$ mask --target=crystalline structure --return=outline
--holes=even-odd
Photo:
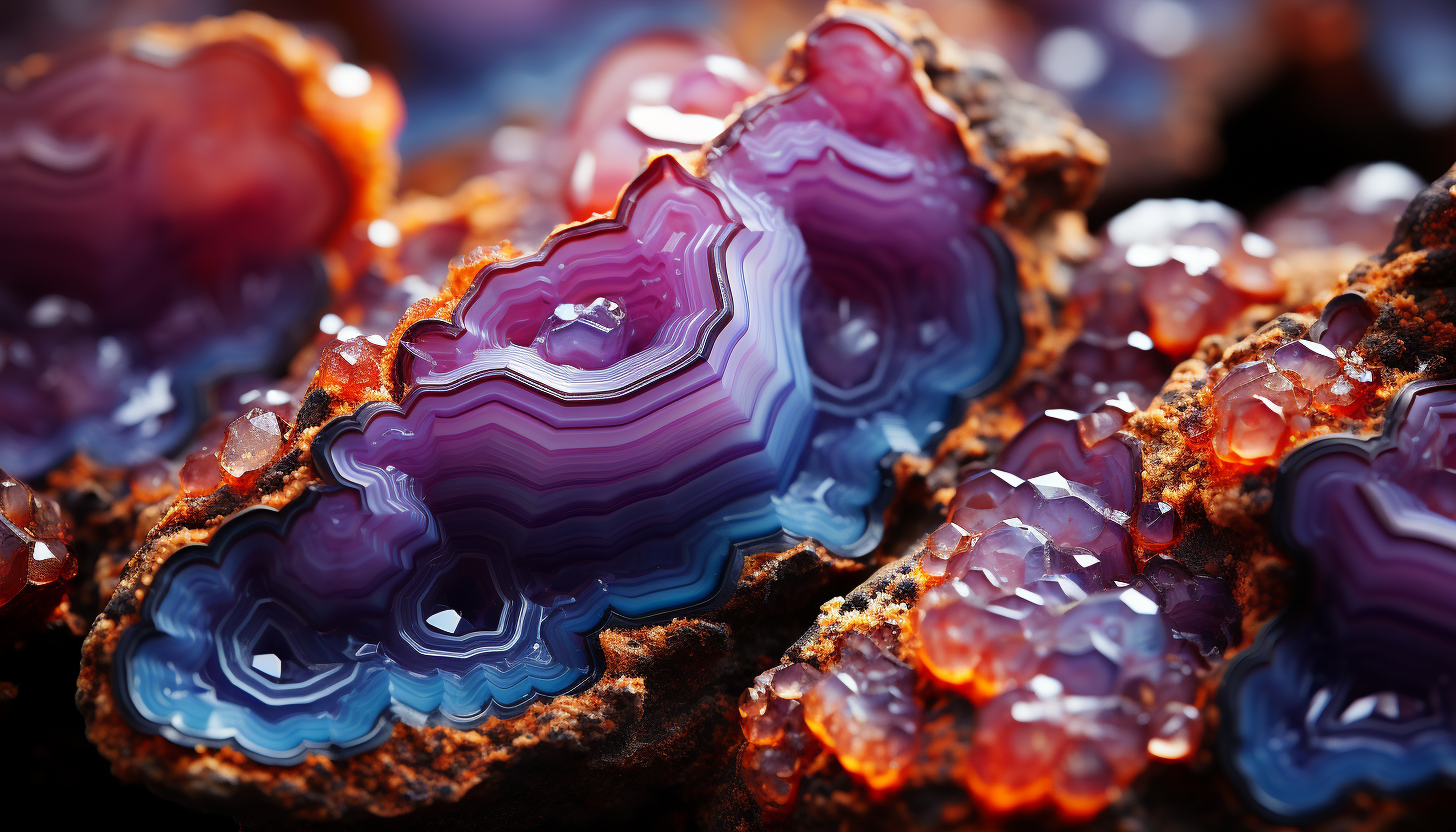
[[[1231,642],[1239,611],[1222,580],[1193,574],[1175,561],[1158,555],[1134,573],[1132,519],[1141,485],[1138,445],[1122,435],[1107,435],[1087,446],[1082,421],[1074,412],[1053,411],[1032,421],[1003,451],[993,469],[973,472],[962,482],[949,509],[949,521],[929,535],[920,558],[920,570],[935,582],[910,611],[911,645],[920,674],[980,705],[970,737],[965,786],[983,806],[1002,813],[1051,803],[1066,817],[1088,817],[1101,809],[1146,766],[1150,758],[1183,759],[1198,749],[1204,725],[1198,707],[1208,658],[1219,655]],[[885,651],[898,639],[850,634],[837,661],[821,670],[791,663],[764,674],[745,694],[739,716],[748,744],[739,763],[745,783],[764,809],[780,813],[792,807],[815,736],[848,770],[879,791],[900,786],[920,745],[922,698],[915,693],[914,672]],[[1177,527],[1155,503],[1141,527]]]
[[[59,507],[53,500],[36,494],[22,482],[0,470],[0,624],[23,621],[27,623],[47,616],[61,600],[66,583],[77,573],[77,562],[68,545],[69,535],[62,520]]]
[[[626,190],[616,215],[560,230],[535,256],[486,264],[445,320],[421,320],[404,333],[391,370],[402,399],[368,404],[353,416],[330,423],[313,441],[312,456],[326,480],[278,514],[260,510],[228,522],[209,545],[174,555],[161,570],[116,655],[118,697],[135,727],[186,744],[232,744],[262,762],[291,762],[311,751],[347,754],[385,737],[392,720],[468,727],[590,683],[594,671],[590,636],[611,617],[649,621],[713,602],[733,584],[743,551],[778,544],[786,531],[853,555],[878,543],[884,498],[882,457],[921,449],[953,416],[958,397],[997,383],[1019,347],[1012,269],[978,219],[990,185],[967,161],[952,121],[928,108],[900,48],[862,25],[833,21],[810,38],[808,81],[759,106],[714,151],[707,180],[693,177],[670,156],[658,156]],[[252,476],[275,449],[267,414],[245,414],[230,428],[217,460]],[[333,347],[316,384],[374,387],[384,381],[379,356],[353,341]],[[889,686],[853,707],[894,709],[905,693],[880,661],[868,656],[859,671]],[[853,746],[854,730],[826,716],[823,730]]]
[[[1335,343],[1333,350],[1319,341],[1299,339],[1267,351],[1267,355],[1230,367],[1212,389],[1214,415],[1211,438],[1214,455],[1223,462],[1240,467],[1259,467],[1288,448],[1291,441],[1310,432],[1315,411],[1347,416],[1359,410],[1374,390],[1374,374],[1346,344]],[[1329,309],[1327,324],[1320,328],[1324,340],[1334,342],[1363,335],[1358,302]]]
[[[837,757],[846,769],[862,777],[873,788],[887,788],[899,784],[916,750],[921,708],[913,696],[915,672],[865,636],[855,633],[846,640],[835,667],[802,695],[805,724]]]
[[[1456,628],[1450,602],[1456,583],[1456,384],[1448,382],[1415,382],[1404,389],[1388,411],[1383,436],[1362,440],[1341,436],[1319,438],[1298,449],[1281,463],[1272,516],[1273,528],[1287,550],[1299,557],[1307,593],[1261,632],[1254,648],[1235,660],[1221,692],[1228,768],[1254,802],[1270,815],[1295,822],[1335,808],[1345,795],[1362,788],[1401,792],[1456,773],[1456,716],[1451,700],[1451,679],[1456,669]]]
[[[708,174],[744,212],[749,201],[770,206],[798,229],[807,248],[812,273],[798,303],[817,413],[812,446],[779,506],[789,529],[812,536],[839,551],[865,552],[880,538],[882,519],[874,503],[885,494],[878,463],[885,455],[921,451],[950,422],[959,400],[985,390],[1004,376],[1021,343],[1009,255],[978,219],[991,194],[990,182],[969,163],[953,120],[931,108],[915,80],[905,46],[850,18],[840,17],[812,30],[794,73],[802,82],[749,108],[709,152]]]
[[[1277,204],[1260,218],[1257,226],[1259,233],[1273,241],[1282,250],[1313,249],[1352,244],[1366,251],[1381,251],[1388,245],[1397,222],[1409,203],[1428,183],[1411,170],[1392,162],[1378,162],[1345,171],[1327,186],[1301,189]]]
[[[1108,400],[1123,397],[1138,408],[1146,408],[1170,375],[1174,362],[1155,347],[1151,339],[1143,332],[1135,330],[1124,335],[1106,336],[1085,332],[1077,337],[1063,353],[1054,373],[1034,379],[1017,392],[1017,403],[1023,413],[1029,416],[1051,409],[1068,409],[1085,413],[1095,410]]]
[[[49,68],[40,75],[11,74],[22,83],[0,91],[0,243],[6,253],[0,279],[0,466],[33,477],[79,449],[104,464],[128,465],[178,448],[207,414],[207,386],[227,374],[275,371],[305,339],[328,290],[318,252],[348,225],[387,164],[364,149],[389,140],[391,125],[369,125],[363,138],[338,135],[363,128],[359,85],[336,93],[316,72],[345,67],[371,83],[367,71],[343,64],[287,27],[245,15],[202,23],[194,29],[156,28],[118,39],[112,49],[38,63]],[[391,101],[371,100],[371,118],[390,112]],[[393,95],[383,85],[374,97]]]
[[[1270,240],[1246,231],[1241,215],[1220,203],[1178,199],[1142,201],[1112,219],[1105,230],[1103,255],[1077,273],[1073,288],[1073,301],[1084,316],[1087,333],[1095,339],[1118,341],[1134,333],[1145,334],[1156,348],[1174,360],[1188,356],[1203,336],[1221,331],[1246,306],[1253,302],[1280,298],[1284,289],[1270,267],[1275,248]],[[1102,376],[1103,383],[1115,384],[1115,378]]]

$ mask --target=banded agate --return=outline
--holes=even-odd
[[[999,383],[1019,354],[1021,338],[1012,264],[1004,246],[980,220],[992,194],[991,182],[969,162],[947,103],[925,95],[916,83],[908,47],[868,22],[841,16],[810,31],[796,72],[801,82],[748,108],[709,152],[708,175],[739,207],[751,202],[771,205],[803,234],[812,272],[798,305],[817,413],[813,445],[787,493],[778,498],[787,528],[844,552],[861,553],[873,547],[881,535],[882,457],[923,451],[957,413],[959,404]]]
[[[927,107],[904,45],[867,25],[836,20],[809,36],[806,81],[757,105],[712,150],[702,179],[661,155],[626,189],[615,216],[559,230],[536,255],[483,267],[446,321],[423,320],[403,334],[393,366],[398,402],[371,403],[314,438],[311,454],[325,481],[276,514],[263,509],[229,521],[209,545],[180,553],[165,564],[116,654],[117,688],[133,726],[187,744],[234,745],[260,761],[289,763],[312,751],[344,755],[383,739],[392,720],[464,727],[591,684],[597,669],[592,635],[607,624],[658,620],[715,603],[733,590],[744,553],[808,537],[843,555],[867,553],[880,538],[888,457],[926,449],[964,399],[999,382],[1019,349],[1014,268],[981,220],[991,185],[967,160],[952,118]]]
[[[117,48],[49,60],[48,71],[0,93],[0,247],[7,252],[0,277],[0,465],[22,477],[35,477],[77,450],[106,465],[128,465],[176,450],[208,413],[208,388],[222,376],[277,370],[310,335],[310,323],[328,297],[326,279],[316,253],[341,226],[354,206],[357,174],[327,141],[309,108],[350,106],[321,83],[306,103],[298,80],[251,30],[299,41],[287,45],[312,60],[311,46],[291,29],[281,36],[247,15],[198,25],[204,34],[234,26],[243,34],[221,39],[146,31],[118,41]]]
[[[1357,788],[1401,792],[1456,774],[1456,711],[1452,704],[1451,678],[1456,666],[1456,630],[1450,603],[1456,580],[1456,383],[1418,382],[1407,386],[1388,410],[1384,434],[1371,440],[1339,436],[1317,438],[1290,454],[1280,466],[1272,518],[1275,533],[1304,569],[1306,592],[1259,635],[1256,645],[1234,661],[1221,692],[1226,766],[1258,808],[1283,820],[1302,821],[1332,809]]]

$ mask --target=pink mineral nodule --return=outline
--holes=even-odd
[[[762,75],[721,45],[697,35],[675,32],[646,34],[626,42],[609,53],[592,70],[578,94],[568,130],[570,167],[564,200],[571,216],[578,219],[612,210],[623,187],[638,173],[645,159],[656,151],[692,151],[722,132],[724,120],[738,103],[767,84]]]
[[[213,386],[237,373],[273,373],[293,356],[330,293],[321,252],[334,246],[374,183],[392,167],[382,146],[392,134],[393,111],[379,96],[388,84],[376,83],[366,136],[345,103],[303,67],[338,63],[327,48],[261,16],[243,15],[186,27],[126,31],[103,43],[27,63],[36,73],[16,69],[0,92],[0,181],[0,247],[8,253],[0,271],[0,325],[13,355],[0,369],[0,465],[32,478],[79,450],[102,465],[124,467],[178,451],[207,416]],[[341,260],[335,282],[349,279]]]
[[[218,450],[204,448],[187,456],[179,471],[179,476],[182,495],[186,497],[204,496],[213,492],[222,484],[223,479]]]

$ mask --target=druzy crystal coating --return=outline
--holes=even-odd
[[[401,400],[372,403],[319,433],[312,454],[326,481],[277,514],[260,509],[228,522],[209,545],[179,553],[165,564],[116,655],[117,686],[135,726],[185,744],[233,744],[258,760],[285,763],[314,750],[343,755],[384,737],[391,721],[467,726],[590,683],[594,669],[590,636],[610,619],[651,620],[712,602],[732,586],[743,551],[793,534],[853,556],[875,547],[881,533],[886,456],[921,450],[954,416],[959,400],[999,382],[1020,348],[1013,267],[981,220],[991,185],[967,160],[953,120],[927,107],[904,45],[868,27],[836,20],[809,37],[806,81],[753,108],[712,151],[702,180],[665,155],[653,160],[625,192],[615,216],[560,230],[536,255],[484,267],[446,321],[423,320],[404,334],[392,369]],[[243,425],[252,441],[270,432]]]
[[[1385,432],[1378,438],[1323,437],[1302,446],[1282,463],[1271,521],[1285,548],[1301,557],[1306,593],[1261,632],[1254,648],[1235,660],[1222,692],[1225,757],[1229,770],[1256,804],[1271,815],[1297,821],[1334,808],[1345,795],[1361,787],[1400,792],[1456,773],[1456,719],[1450,682],[1456,670],[1456,628],[1450,604],[1456,581],[1456,383],[1417,382],[1404,389],[1387,414]]]
[[[744,781],[761,805],[776,812],[793,806],[812,733],[846,768],[877,790],[899,787],[920,746],[921,699],[916,695],[916,671],[937,686],[956,691],[980,706],[971,735],[964,784],[982,806],[1001,812],[1052,804],[1066,817],[1087,818],[1101,809],[1154,758],[1183,759],[1198,749],[1203,726],[1199,705],[1207,661],[1231,643],[1238,610],[1223,580],[1191,573],[1176,561],[1158,555],[1134,572],[1131,512],[1141,492],[1140,448],[1131,438],[1115,434],[1086,445],[1076,412],[1051,411],[1032,421],[1001,453],[994,468],[971,472],[958,488],[946,523],[928,536],[920,557],[921,571],[939,581],[910,610],[915,671],[859,633],[850,635],[837,662],[821,671],[792,663],[760,676],[740,701],[740,723],[748,743],[739,762]]]
[[[130,464],[177,448],[206,414],[206,385],[227,374],[272,370],[308,335],[307,322],[326,298],[323,274],[312,253],[339,224],[349,206],[351,183],[329,147],[309,123],[293,78],[264,50],[242,40],[209,44],[178,55],[137,40],[128,51],[105,51],[66,61],[15,89],[0,88],[0,243],[5,252],[0,281],[0,464],[21,476],[39,475],[78,448],[104,464]]]

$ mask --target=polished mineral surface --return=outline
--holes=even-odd
[[[1456,629],[1449,620],[1450,586],[1456,571],[1456,386],[1449,382],[1418,382],[1405,389],[1387,416],[1383,435],[1368,440],[1335,435],[1310,442],[1283,461],[1272,521],[1285,546],[1300,556],[1310,583],[1296,606],[1262,632],[1258,644],[1233,666],[1224,694],[1230,711],[1228,761],[1244,790],[1269,813],[1302,819],[1332,806],[1345,793],[1366,785],[1399,792],[1456,773],[1456,731],[1450,699],[1449,674],[1456,665]]]
[[[968,160],[951,109],[921,90],[903,45],[871,23],[838,18],[809,33],[796,85],[751,107],[709,151],[702,180],[661,156],[629,186],[614,217],[565,228],[532,257],[496,262],[474,274],[446,321],[425,320],[405,331],[390,365],[399,401],[367,405],[313,437],[310,452],[324,479],[281,511],[248,513],[227,523],[207,546],[179,552],[163,565],[115,659],[119,699],[134,726],[188,745],[232,745],[262,762],[289,763],[313,751],[347,755],[388,737],[393,721],[465,727],[589,685],[599,671],[591,636],[609,620],[648,621],[719,602],[732,587],[744,554],[809,536],[840,555],[863,555],[882,537],[888,459],[924,450],[965,400],[999,381],[1015,360],[1019,344],[1012,264],[1001,242],[980,223],[992,186]],[[262,409],[235,420],[216,454],[221,480],[242,491],[281,453],[286,424]],[[347,343],[326,356],[326,374],[352,377],[364,356]]]

